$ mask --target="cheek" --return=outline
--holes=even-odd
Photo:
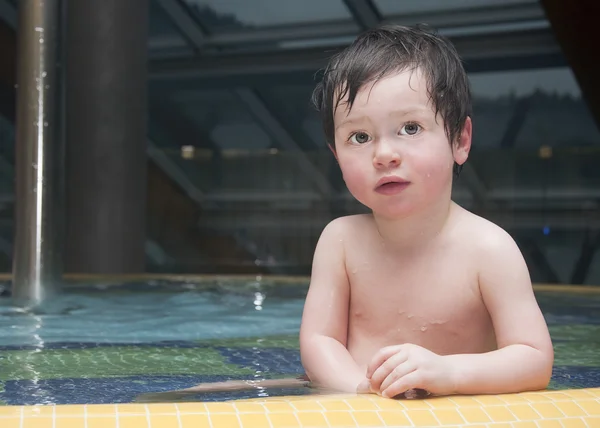
[[[349,156],[348,157],[344,156],[339,158],[339,163],[345,183],[349,190],[354,193],[364,187],[367,182],[365,178],[366,172],[364,167],[360,159]]]
[[[444,184],[452,179],[453,163],[454,163],[451,150],[437,150],[430,153],[423,153],[419,156],[418,154],[413,160],[413,168],[427,185],[428,181],[431,185],[440,184]]]

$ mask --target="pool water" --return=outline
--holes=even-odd
[[[9,299],[0,299],[0,405],[121,403],[137,401],[151,393],[188,388],[199,383],[235,379],[260,379],[297,376],[302,373],[299,352],[298,333],[307,283],[302,280],[277,281],[258,277],[254,279],[208,279],[200,281],[166,281],[130,282],[126,284],[71,284],[58,296],[38,308],[13,307]],[[550,328],[555,348],[555,365],[551,389],[600,387],[600,294],[536,292],[538,299]],[[257,390],[177,396],[169,396],[169,401],[178,399],[208,401],[310,393],[307,388],[274,390]]]

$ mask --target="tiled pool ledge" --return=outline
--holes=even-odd
[[[361,396],[342,395],[282,397],[215,403],[176,403],[154,404],[86,405],[32,406],[14,406],[0,407],[0,428],[221,428],[247,428],[394,427],[544,428],[600,428],[600,388],[592,388],[489,396],[460,396],[411,400],[392,400],[370,395]]]

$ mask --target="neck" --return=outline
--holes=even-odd
[[[401,218],[387,218],[373,214],[376,225],[384,244],[390,249],[403,250],[414,250],[425,247],[435,239],[443,230],[451,214],[456,207],[451,200],[441,197],[439,202],[430,207],[425,211],[421,210]]]

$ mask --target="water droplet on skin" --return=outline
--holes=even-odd
[[[407,318],[410,319],[411,319],[415,316],[412,314],[408,314]]]
[[[357,269],[355,267],[353,270],[352,268],[352,273],[355,274],[357,273]]]
[[[427,327],[423,326],[422,326],[420,330],[423,332],[427,330]]]
[[[427,177],[430,178],[431,176],[430,172],[429,174],[428,172]]]

